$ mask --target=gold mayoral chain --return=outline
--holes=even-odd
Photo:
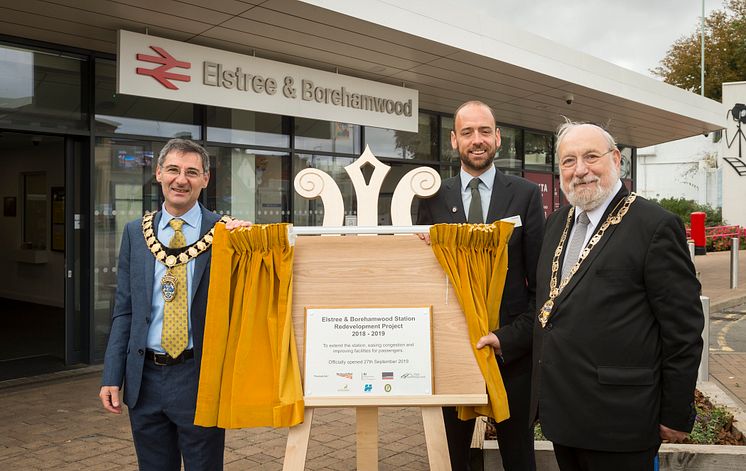
[[[543,329],[546,325],[554,305],[554,300],[562,291],[579,268],[582,263],[594,247],[601,239],[609,226],[619,224],[631,205],[635,200],[637,196],[635,193],[630,193],[624,200],[620,201],[614,209],[609,215],[598,231],[594,234],[579,256],[578,260],[571,268],[567,276],[564,277],[558,288],[558,273],[560,265],[559,260],[564,248],[564,246],[574,215],[574,207],[570,209],[565,227],[555,252],[552,260],[549,299],[545,302],[540,311],[538,318]],[[617,212],[616,210],[623,201],[623,206]]]
[[[212,245],[214,232],[214,226],[198,241],[188,246],[176,249],[170,248],[163,245],[158,241],[153,228],[153,219],[156,213],[147,211],[142,220],[142,231],[148,248],[158,262],[163,263],[167,268],[166,274],[161,279],[161,289],[163,298],[166,302],[170,302],[175,298],[177,286],[177,278],[172,272],[173,268],[179,265],[187,263],[209,249]],[[218,222],[226,223],[232,220],[230,216],[224,215]]]

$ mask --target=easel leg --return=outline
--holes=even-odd
[[[290,428],[287,439],[286,449],[283,467],[283,471],[303,471],[305,467],[305,463],[311,427],[314,411],[313,407],[306,407],[305,410],[303,423]]]
[[[356,414],[357,455],[357,471],[378,471],[378,407],[356,407]]]
[[[447,440],[441,406],[435,407],[421,407],[428,457],[431,471],[451,471]]]

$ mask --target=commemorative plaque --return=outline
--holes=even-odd
[[[304,393],[306,397],[361,396],[409,396],[432,395],[431,307],[370,308],[306,308],[305,380]]]

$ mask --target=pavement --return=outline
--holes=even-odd
[[[34,377],[0,382],[0,469],[5,471],[50,470],[137,470],[137,465],[126,411],[120,416],[104,412],[98,399],[101,365]],[[381,408],[379,416],[379,470],[429,470],[425,448],[421,416],[416,408]],[[356,466],[354,409],[325,408],[315,411],[306,464],[306,470],[353,470]],[[281,470],[285,451],[287,429],[256,428],[226,431],[225,470]],[[739,256],[741,281],[738,289],[730,290],[729,252],[721,252],[696,257],[695,262],[703,288],[703,295],[710,298],[711,314],[746,303],[746,251]],[[736,406],[743,408],[746,403],[746,352],[711,351],[709,362],[711,384]]]
[[[702,295],[710,298],[710,311],[711,315],[746,303],[746,250],[740,250],[739,255],[739,282],[736,289],[730,289],[730,252],[717,252],[695,257],[695,266],[699,274],[702,287]],[[746,408],[746,352],[736,352],[717,344],[712,337],[710,343],[709,372],[711,381],[717,384],[743,412]],[[746,432],[746,420],[741,419],[740,430]]]

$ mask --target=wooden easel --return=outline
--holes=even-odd
[[[392,397],[358,396],[354,397],[306,398],[305,422],[290,429],[283,470],[300,471],[304,468],[314,409],[318,407],[356,407],[357,470],[378,470],[378,407],[408,406],[421,408],[430,469],[441,471],[451,470],[441,408],[445,405],[478,405],[487,403],[485,383],[470,347],[466,321],[453,289],[429,246],[415,236],[409,236],[341,237],[299,237],[296,242],[293,277],[293,320],[299,357],[303,359],[304,337],[304,308],[316,306],[433,306],[432,331],[434,394],[430,396]]]

